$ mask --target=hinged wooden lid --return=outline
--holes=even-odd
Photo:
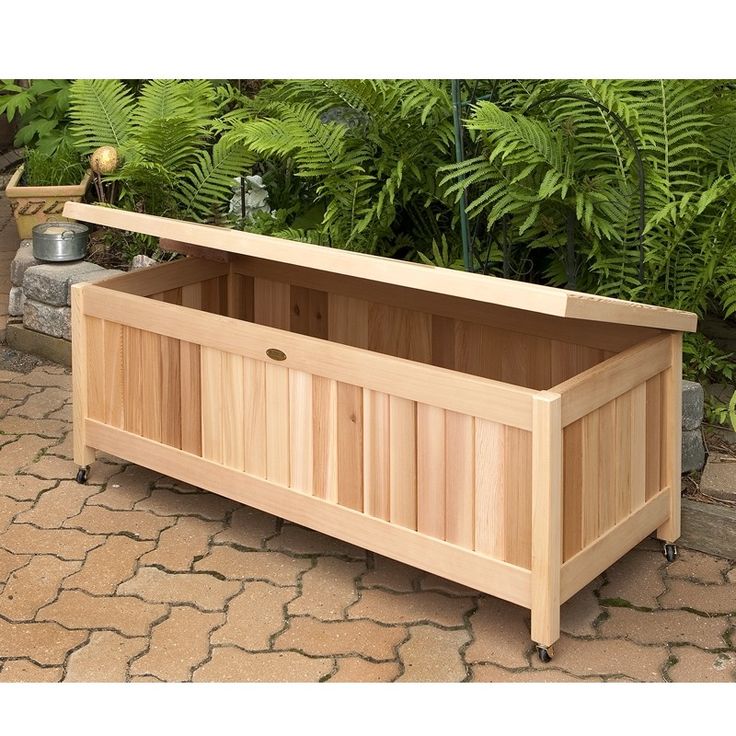
[[[64,216],[91,223],[152,236],[213,251],[253,257],[436,293],[555,316],[648,327],[676,331],[696,331],[698,317],[693,313],[494,277],[487,276],[297,242],[220,227],[131,212],[100,206],[68,202],[64,208]]]

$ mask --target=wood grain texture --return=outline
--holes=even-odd
[[[661,400],[662,396],[661,381],[661,376],[657,375],[646,381],[646,476],[645,480],[646,486],[645,494],[647,501],[662,489],[662,482],[660,476],[660,457],[661,451],[660,440],[662,428],[662,413]]]
[[[563,560],[569,559],[583,548],[583,424],[584,420],[580,419],[564,428],[563,441]]]
[[[74,423],[73,444],[74,462],[80,466],[85,466],[91,463],[95,457],[95,451],[87,444],[86,429],[86,421],[88,417],[88,382],[89,340],[87,334],[87,321],[85,315],[85,293],[89,287],[81,284],[74,284],[71,289],[71,297],[72,367],[73,417]]]
[[[604,405],[598,410],[599,432],[598,473],[598,522],[597,526],[598,534],[605,532],[616,523],[616,465],[619,459],[617,452],[615,425],[615,400]]]
[[[330,294],[328,308],[328,333],[329,341],[360,348],[368,348],[369,344],[368,325],[368,319],[370,303],[364,300],[334,294]]]
[[[337,448],[338,444],[337,423],[337,382],[333,380],[314,375],[312,379],[313,403],[313,469],[314,495],[332,502],[336,503],[338,499],[337,492]]]
[[[264,362],[248,358],[243,358],[243,383],[244,405],[243,425],[244,429],[244,469],[249,474],[265,478],[267,474],[267,438],[266,429],[267,425],[266,410],[266,367]]]
[[[506,426],[504,475],[505,495],[505,509],[504,516],[506,529],[505,533],[506,539],[504,559],[511,564],[529,569],[531,565],[532,488],[532,433]]]
[[[432,322],[431,315],[420,311],[404,309],[378,303],[370,303],[368,307],[368,348],[385,354],[429,364],[432,362]]]
[[[475,422],[473,417],[449,411],[445,413],[445,429],[446,433],[445,450],[445,479],[446,505],[445,537],[447,541],[469,549],[474,549],[475,461]]]
[[[110,321],[104,321],[104,356],[105,412],[104,421],[108,424],[120,428],[124,428],[124,363],[127,358],[123,352],[123,326]]]
[[[245,468],[245,437],[244,416],[245,412],[244,373],[243,356],[226,353],[221,353],[221,367],[220,402],[222,409],[220,425],[220,430],[222,437],[222,462],[225,466],[240,470]]]
[[[612,507],[612,515],[615,523],[628,516],[632,509],[632,391],[618,397],[613,403],[615,412],[615,442],[613,458],[613,465],[615,481],[612,495],[614,500]],[[642,433],[641,441],[645,440]]]
[[[363,451],[364,489],[363,508],[365,512],[378,518],[389,520],[390,516],[390,396],[382,392],[363,390]]]
[[[301,492],[311,494],[313,490],[313,410],[312,402],[313,391],[311,374],[300,371],[289,370],[289,421],[290,435],[289,439],[290,463],[290,486]]]
[[[223,437],[221,431],[221,423],[223,394],[221,386],[223,380],[222,373],[222,355],[221,351],[202,346],[200,351],[201,363],[200,375],[201,379],[201,412],[202,434],[202,457],[219,464],[223,463],[224,454],[223,447]]]
[[[631,468],[630,472],[631,484],[631,512],[644,505],[646,498],[647,426],[647,389],[646,384],[642,384],[631,391],[631,419],[630,456]]]
[[[258,324],[285,330],[289,330],[291,321],[290,308],[290,284],[257,277],[254,280],[254,321]]]
[[[290,482],[289,464],[290,460],[289,425],[289,368],[269,362],[265,366],[265,393],[267,478],[272,481],[281,485],[288,486]]]
[[[338,381],[336,394],[337,400],[336,421],[338,442],[337,447],[337,492],[339,504],[356,510],[363,511],[363,388]]]
[[[475,499],[474,530],[475,550],[500,560],[505,559],[506,541],[505,502],[506,486],[505,482],[506,470],[506,454],[505,450],[506,438],[505,426],[497,423],[475,418],[475,454],[474,493]]]
[[[438,539],[445,539],[446,501],[445,495],[446,483],[446,471],[445,467],[446,449],[445,441],[446,437],[445,410],[433,406],[419,403],[417,410],[417,531]]]
[[[87,417],[98,420],[103,420],[105,415],[104,355],[100,355],[104,344],[104,320],[93,318],[86,318],[86,337],[87,347],[86,351],[87,357],[85,364],[87,388]]]
[[[130,327],[125,327],[123,334],[125,362],[124,367],[124,386],[125,390],[124,407],[124,424],[126,431],[141,435],[143,429],[143,382],[149,378],[144,372],[142,361],[142,334],[140,330]]]
[[[173,338],[163,337],[160,339],[161,351],[161,371],[162,381],[161,414],[161,442],[181,449],[182,427],[181,402],[181,366],[180,341]]]
[[[161,441],[162,431],[162,385],[161,344],[162,336],[149,331],[143,331],[141,335],[141,362],[143,374],[142,397],[142,435],[156,441]]]
[[[600,416],[597,410],[582,418],[582,486],[583,490],[582,503],[582,544],[584,548],[599,536],[599,525],[600,475],[599,471],[600,461]]]
[[[389,440],[390,488],[390,522],[411,529],[417,529],[417,441],[416,402],[395,396],[390,396],[389,402],[390,424]]]
[[[328,296],[327,292],[292,285],[290,291],[290,331],[323,339],[328,339]]]
[[[202,451],[201,392],[201,369],[200,346],[183,340],[179,342],[180,352],[180,389],[181,449],[195,455],[200,455]]]

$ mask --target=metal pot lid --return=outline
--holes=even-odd
[[[32,232],[34,238],[51,238],[55,240],[75,238],[81,236],[85,236],[89,234],[89,227],[83,223],[67,221],[49,221],[33,227]]]

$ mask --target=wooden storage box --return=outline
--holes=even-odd
[[[98,449],[531,609],[533,640],[546,648],[559,638],[559,606],[653,531],[670,543],[680,534],[680,466],[681,334],[697,326],[693,314],[302,244],[235,231],[79,204],[68,204],[64,214],[80,220],[158,236],[166,248],[201,254],[101,282],[73,285],[74,452],[80,467],[89,465]]]

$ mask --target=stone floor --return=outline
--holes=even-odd
[[[107,456],[93,466],[89,485],[76,485],[71,454],[70,376],[64,369],[16,357],[0,371],[0,681],[513,681],[735,681],[736,651],[732,637],[736,623],[736,563],[686,550],[668,567],[655,540],[647,540],[564,606],[561,635],[552,664],[542,665],[531,650],[528,611]]]

